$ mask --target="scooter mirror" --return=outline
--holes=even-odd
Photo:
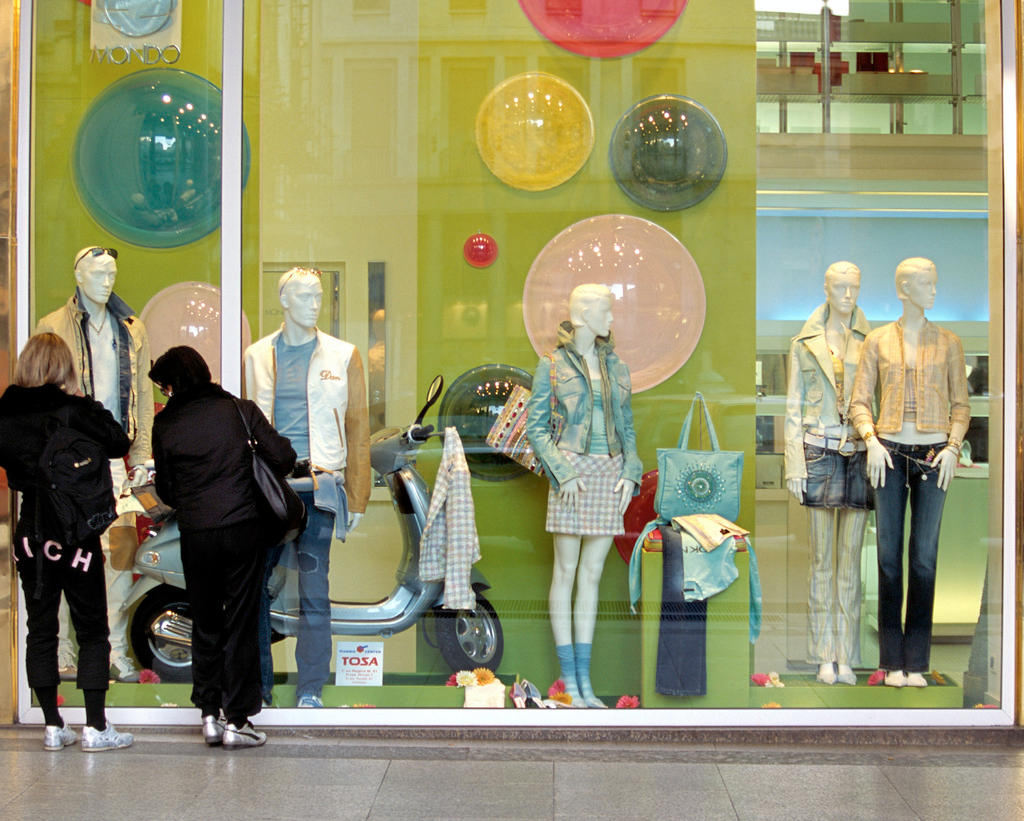
[[[437,401],[441,394],[444,384],[444,380],[442,375],[438,374],[432,381],[428,389],[425,403],[418,415],[415,421],[416,426],[421,424],[429,408]]]

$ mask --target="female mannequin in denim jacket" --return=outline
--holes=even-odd
[[[614,534],[622,532],[622,515],[640,483],[642,468],[637,454],[630,401],[631,389],[628,370],[614,353],[610,335],[613,294],[606,286],[590,284],[576,287],[569,299],[570,321],[560,325],[558,348],[540,361],[534,379],[527,426],[527,435],[551,482],[548,529],[553,535],[555,559],[549,597],[550,619],[566,692],[572,697],[573,706],[606,707],[595,694],[590,680],[590,655],[596,619],[599,583]],[[590,455],[595,391],[600,385],[607,439],[604,459],[621,459],[621,471],[603,508],[617,511],[617,524],[604,517],[596,535],[588,525],[585,533],[559,532],[559,525],[552,525],[552,510],[579,511],[580,519],[588,518],[596,482],[579,476],[577,454]],[[565,422],[558,443],[551,434],[551,399],[553,382],[557,412]],[[570,605],[574,581],[576,586],[575,608]]]
[[[813,312],[791,346],[785,429],[785,459],[787,487],[799,503],[807,507],[810,543],[808,660],[818,665],[817,680],[825,684],[856,684],[853,667],[860,663],[861,549],[870,505],[865,473],[865,445],[848,423],[850,401],[861,345],[870,328],[862,310],[856,305],[861,279],[860,269],[852,262],[842,261],[831,264],[825,273],[826,302]]]
[[[879,595],[879,666],[886,671],[885,685],[925,687],[929,661],[939,527],[947,489],[958,464],[961,443],[969,425],[970,413],[964,356],[958,336],[927,321],[924,313],[934,305],[937,277],[935,263],[923,258],[908,258],[898,265],[895,276],[897,295],[903,303],[902,319],[873,330],[865,340],[851,404],[851,419],[867,445],[867,476],[874,490],[878,541]],[[903,623],[903,550],[904,522],[908,501],[910,509],[909,551],[906,618]],[[876,392],[879,399],[877,418],[872,407]]]

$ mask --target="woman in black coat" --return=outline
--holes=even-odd
[[[276,433],[254,402],[238,399],[211,381],[210,370],[200,354],[188,346],[173,347],[155,361],[149,376],[170,399],[154,420],[152,441],[156,473],[156,489],[162,500],[176,509],[181,536],[181,556],[193,617],[192,649],[193,703],[202,711],[205,742],[238,748],[264,744],[266,734],[254,729],[248,718],[261,710],[257,632],[257,619],[264,560],[270,532],[261,517],[243,414],[262,457],[280,477],[289,474],[297,457],[288,439]]]
[[[64,722],[57,707],[59,606],[62,594],[66,598],[79,645],[77,685],[83,692],[86,716],[82,747],[93,752],[131,746],[133,735],[119,732],[105,719],[105,700],[111,663],[103,559],[98,530],[72,545],[61,533],[40,464],[45,447],[55,428],[66,426],[92,440],[108,460],[126,456],[130,443],[119,423],[99,402],[66,392],[76,381],[72,353],[64,341],[52,332],[31,336],[17,362],[13,381],[0,398],[0,464],[7,472],[10,486],[22,493],[20,512],[14,534],[14,556],[27,610],[26,675],[43,712],[45,723],[44,749],[55,751],[76,742],[78,736]],[[109,481],[101,484],[92,473],[97,494],[107,488],[113,503]]]

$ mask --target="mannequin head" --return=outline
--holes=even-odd
[[[905,309],[911,305],[923,311],[930,309],[934,304],[936,294],[937,270],[933,262],[924,258],[916,257],[903,260],[896,268],[895,281],[898,298],[904,302]]]
[[[296,267],[285,272],[279,280],[279,300],[284,311],[285,323],[304,329],[311,330],[315,328],[318,320],[322,302],[321,272],[317,269]]]
[[[860,269],[853,263],[846,261],[838,261],[829,266],[825,273],[824,290],[830,309],[841,316],[850,316],[854,310],[859,292],[861,277]]]
[[[596,337],[605,337],[609,334],[612,321],[611,306],[615,296],[610,289],[601,284],[584,284],[576,287],[572,292],[569,299],[570,320],[575,329],[586,328]]]
[[[74,275],[79,289],[86,298],[97,306],[105,306],[113,290],[117,274],[117,250],[96,246],[89,246],[82,249],[75,255],[74,266]]]

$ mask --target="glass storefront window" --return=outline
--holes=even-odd
[[[287,354],[289,276],[319,278],[318,363],[307,388],[310,434],[346,441],[346,487],[361,519],[342,541],[327,522],[318,552],[286,549],[270,576],[273,678],[264,723],[523,723],[511,687],[528,679],[553,709],[581,682],[577,699],[622,710],[550,713],[552,724],[1008,723],[1004,669],[1013,638],[1004,635],[1004,484],[1004,338],[1000,100],[991,98],[1000,25],[982,1],[622,2],[591,19],[586,0],[543,5],[445,0],[248,2],[242,31],[221,31],[222,2],[177,5],[169,27],[124,41],[97,40],[101,5],[34,3],[33,146],[30,325],[61,306],[72,292],[71,260],[82,245],[119,248],[117,293],[142,316],[156,345],[193,344],[220,362],[220,298],[243,309],[238,350],[253,358]],[[904,689],[878,682],[895,585],[879,581],[879,557],[895,550],[868,489],[812,512],[791,493],[799,461],[821,457],[865,488],[862,443],[849,407],[863,334],[899,319],[904,308],[893,277],[902,259],[931,259],[938,277],[927,320],[957,338],[964,354],[939,379],[933,342],[917,347],[919,416],[965,383],[962,411],[970,420],[940,518],[932,620],[920,656],[894,667],[923,677]],[[605,524],[550,524],[549,482],[497,454],[485,439],[515,386],[530,388],[534,374],[568,419],[547,463],[585,472],[583,494],[602,486],[596,465],[615,465],[606,498],[622,476],[638,482],[621,535]],[[114,683],[109,704],[120,709],[189,705],[188,599],[180,575],[170,574],[128,604],[128,656],[160,676],[160,684]],[[449,533],[446,581],[426,581],[420,543],[431,487],[448,476],[449,433],[421,444],[413,468],[396,461],[394,433],[412,425],[437,373],[445,383],[423,422],[458,433],[466,458],[480,558]],[[714,459],[669,492],[727,516],[750,538],[700,539],[695,520],[659,523],[652,533],[659,449],[674,449],[696,393],[706,398],[717,444],[743,458],[739,486],[728,488]],[[589,282],[611,289],[612,338],[622,364],[584,366],[557,345],[574,287]],[[223,193],[233,232],[221,232],[221,59],[244,43],[240,192]],[[449,685],[454,673],[489,667],[505,687],[504,711],[454,712],[484,691]],[[857,308],[833,329],[822,309],[839,260],[859,268]],[[924,432],[877,423],[878,433],[941,449],[950,427],[945,420]],[[226,388],[255,397],[261,391],[234,361],[222,369]],[[908,620],[925,622],[930,598],[914,568]],[[175,546],[147,533],[138,557],[170,561]],[[810,573],[811,555],[831,553],[840,537],[840,571]],[[241,245],[240,271],[221,271],[221,242]],[[708,451],[710,428],[697,413],[690,447]],[[133,719],[188,721],[186,712],[152,710]],[[645,49],[630,47],[632,29],[660,32]],[[300,601],[310,574],[317,574],[317,607]],[[305,695],[320,698],[324,711],[296,710]],[[594,414],[592,392],[600,383],[607,413]],[[35,719],[22,678],[22,715]],[[368,437],[373,469],[357,462]],[[592,433],[611,424],[603,452]],[[324,407],[342,381],[343,404]],[[547,40],[555,29],[578,41]],[[161,574],[136,564],[143,580]]]

